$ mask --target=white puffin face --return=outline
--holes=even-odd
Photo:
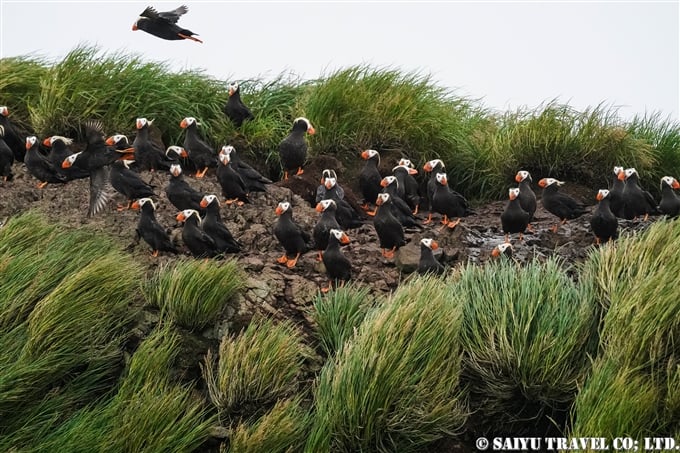
[[[69,163],[72,166],[82,152],[80,152],[69,155],[70,156],[66,157],[64,161]]]
[[[33,146],[37,143],[37,137],[33,136],[28,136],[26,139],[26,147],[27,149]]]
[[[614,166],[613,171],[614,174],[617,175],[621,172],[624,171],[624,168],[620,166]]]
[[[335,201],[331,199],[324,199],[326,200],[322,200],[319,202],[324,212],[329,206],[334,205],[335,205]]]
[[[136,121],[136,128],[139,129],[140,129],[148,125],[149,127],[153,122],[153,120],[150,121],[145,118],[137,118]]]
[[[220,153],[218,156],[219,160],[222,164],[226,166],[227,165],[230,163],[230,155],[225,153]]]
[[[220,154],[225,154],[229,156],[231,155],[231,153],[235,151],[235,147],[231,145],[226,145],[222,147],[220,151]]]
[[[669,176],[665,176],[661,178],[661,185],[663,186],[664,183],[668,185],[669,187],[674,188],[674,189],[679,187],[678,181],[673,177]]]
[[[67,145],[71,145],[73,143],[73,139],[61,136],[55,135],[56,136],[51,136],[49,140],[51,146],[56,141],[60,141]]]
[[[144,206],[147,202],[148,203],[152,206],[154,210],[156,210],[156,206],[152,199],[147,197],[145,198],[141,198],[137,200],[137,201],[140,206]]]
[[[386,193],[379,193],[377,197],[376,202],[377,205],[381,205],[385,203],[390,199],[390,195]]]
[[[329,177],[325,178],[325,187],[328,189],[330,189],[336,185],[336,178],[332,177]]]
[[[509,243],[502,243],[497,245],[497,249],[498,249],[500,253],[505,253],[508,249],[512,250],[512,245]]]
[[[627,179],[633,175],[633,174],[637,174],[637,173],[636,169],[631,167],[632,168],[629,168],[625,169],[625,178]]]
[[[0,114],[3,116],[7,116],[9,115],[9,111],[7,107],[5,106],[0,106]]]
[[[239,86],[238,82],[232,82],[229,86],[228,88],[229,96],[233,95],[239,88]]]
[[[172,158],[179,157],[180,157],[184,150],[182,147],[176,145],[172,145],[167,148],[165,155]],[[177,156],[168,156],[169,154],[173,154],[173,153]]]
[[[195,216],[199,222],[200,223],[201,222],[201,218],[198,211],[197,211],[193,209],[186,209],[181,212],[186,222],[191,216]]]
[[[388,175],[383,178],[383,181],[385,181],[385,186],[388,186],[396,182],[397,180],[397,178],[396,177],[392,175]]]
[[[279,202],[277,206],[280,210],[281,213],[285,212],[290,208],[291,204],[288,202]]]
[[[436,181],[443,185],[447,185],[447,174],[445,173],[437,173],[436,176]]]
[[[429,238],[424,238],[420,240],[421,244],[424,245],[429,248],[432,249],[433,239]]]
[[[217,196],[213,194],[206,194],[208,195],[204,195],[203,200],[205,200],[206,204],[206,206],[210,204],[214,201],[217,200]]]
[[[564,184],[564,183],[554,178],[543,178],[541,181],[544,183],[542,184],[539,183],[542,187],[547,187],[556,184],[559,186]]]
[[[409,168],[413,168],[413,164],[412,163],[409,159],[403,158],[399,160],[398,166],[401,166]]]
[[[372,149],[367,149],[369,150],[366,150],[367,155],[369,159],[379,154],[378,153],[376,150]]]
[[[520,190],[519,188],[510,188],[509,191],[509,199],[512,200],[513,200],[519,196]]]
[[[520,170],[517,174],[519,177],[519,182],[523,181],[524,180],[529,176],[529,172],[524,170]]]
[[[331,236],[332,235],[339,241],[342,239],[343,235],[344,234],[342,230],[336,229],[331,229],[330,232]]]
[[[172,164],[170,167],[170,172],[173,176],[178,177],[182,172],[181,166],[177,164]]]

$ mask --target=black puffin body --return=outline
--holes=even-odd
[[[281,141],[278,149],[281,163],[284,173],[284,180],[288,178],[290,172],[295,171],[297,176],[303,173],[303,167],[307,158],[307,152],[308,146],[305,137],[306,132],[312,135],[316,132],[307,118],[302,117],[294,119],[292,129],[288,136]]]
[[[605,189],[599,190],[596,198],[599,202],[592,215],[590,221],[590,225],[596,237],[596,243],[606,242],[618,238],[618,220],[611,210],[610,205],[610,191]]]
[[[252,120],[254,116],[249,108],[242,102],[240,94],[240,85],[236,82],[234,82],[229,85],[229,91],[228,89],[229,97],[223,109],[224,112],[227,117],[238,129],[245,121]]]
[[[230,204],[236,201],[240,206],[244,203],[250,203],[247,192],[247,188],[244,181],[239,174],[233,167],[228,154],[220,153],[219,158],[220,163],[216,172],[218,181],[222,190],[222,194],[226,199],[225,203]]]
[[[515,180],[519,185],[520,191],[518,197],[521,208],[529,214],[529,224],[533,221],[534,216],[537,206],[537,198],[531,186],[532,180],[530,173],[524,170],[520,170],[515,176]]]
[[[393,174],[385,177],[381,180],[380,185],[382,188],[382,193],[386,193],[390,195],[390,204],[392,213],[402,225],[407,228],[422,228],[411,208],[398,194],[398,180]]]
[[[193,209],[199,211],[203,209],[199,206],[204,195],[189,185],[183,177],[182,170],[179,164],[172,164],[170,170],[171,175],[165,190],[166,195],[170,202],[179,210]]]
[[[680,213],[680,197],[676,194],[674,190],[680,189],[680,183],[675,178],[668,176],[664,176],[661,180],[661,200],[657,209],[663,214],[672,217],[677,217]]]
[[[195,258],[212,258],[219,254],[214,240],[202,229],[201,225],[202,221],[198,211],[189,209],[181,211],[177,216],[176,220],[184,223],[182,231],[182,238],[184,243]]]
[[[387,258],[392,258],[395,251],[406,244],[404,236],[404,231],[402,226],[398,219],[392,213],[391,205],[392,200],[389,194],[385,193],[380,193],[377,198],[376,203],[378,205],[376,214],[373,221],[375,230],[378,236],[383,256]]]
[[[195,118],[191,117],[185,117],[180,124],[180,128],[187,129],[183,146],[188,155],[188,159],[190,160],[196,171],[196,177],[200,178],[203,177],[209,168],[213,168],[217,166],[217,155],[208,144],[199,137],[197,128],[199,124]]]
[[[38,187],[43,188],[49,183],[66,183],[68,180],[49,160],[39,149],[39,143],[37,137],[33,136],[26,137],[26,151],[24,159],[25,166],[31,175],[40,181]]]
[[[419,262],[417,270],[418,274],[423,275],[427,274],[442,275],[445,271],[445,267],[434,257],[433,251],[438,249],[438,245],[437,242],[429,238],[424,238],[420,240],[421,246],[421,250]]]
[[[110,179],[112,187],[119,193],[125,196],[128,201],[128,207],[131,207],[132,202],[137,199],[154,197],[155,193],[152,186],[142,180],[139,174],[130,170],[129,165],[132,162],[128,160],[115,161],[111,166]]]
[[[157,221],[155,215],[155,206],[153,202],[150,198],[142,198],[132,202],[131,209],[139,209],[141,212],[136,231],[138,238],[141,238],[151,247],[153,256],[158,256],[158,252],[164,252],[177,253],[177,250],[168,235],[166,231]]]
[[[350,242],[349,237],[341,230],[335,229],[331,229],[329,233],[328,244],[322,255],[322,259],[329,279],[329,286],[321,290],[324,292],[330,290],[333,284],[338,282],[342,285],[351,278],[351,264],[348,258],[342,252],[340,248],[340,244],[346,244]]]
[[[362,152],[361,157],[366,161],[359,175],[359,186],[364,200],[363,209],[368,210],[370,204],[375,203],[378,194],[381,192],[382,188],[380,184],[382,177],[378,168],[380,160],[380,154],[375,150],[369,149]]]
[[[430,176],[427,181],[426,188],[426,193],[427,199],[431,207],[433,196],[434,198],[434,193],[437,187],[437,180],[436,175],[439,173],[445,173],[445,166],[442,160],[438,159],[434,159],[427,162],[426,163],[423,168],[425,172],[430,173]],[[431,220],[431,213],[430,215],[427,220]]]
[[[446,173],[438,173],[435,175],[436,185],[431,204],[431,210],[444,216],[441,223],[451,228],[455,228],[460,221],[460,218],[472,214],[467,201],[462,195],[449,189]],[[451,218],[455,218],[458,220],[452,221]]]
[[[421,199],[418,189],[418,183],[414,177],[418,172],[413,167],[410,160],[406,159],[401,159],[398,166],[393,168],[393,174],[397,179],[399,183],[399,194],[414,212],[417,214]]]
[[[552,178],[544,178],[539,181],[539,186],[543,188],[543,192],[541,200],[543,207],[549,212],[558,217],[562,225],[568,220],[577,218],[586,213],[584,205],[566,194],[559,192],[559,186],[565,183]],[[560,224],[558,223],[551,228],[553,232],[557,232]]]
[[[613,170],[613,178],[612,183],[609,189],[610,208],[616,217],[622,218],[624,217],[623,208],[623,192],[625,185],[625,174],[623,179],[619,179],[619,174],[624,172],[624,168],[616,165]]]
[[[337,175],[335,171],[331,169],[324,169],[322,172],[322,177],[321,177],[319,186],[317,188],[315,195],[315,203],[317,203],[324,199],[332,198],[327,193],[328,191],[326,187],[326,183],[328,179],[333,178],[335,181],[335,193],[339,199],[344,199],[344,189],[338,184],[337,179]]]
[[[14,159],[19,162],[24,162],[24,158],[26,151],[25,142],[15,130],[9,119],[9,109],[5,106],[0,106],[0,126],[2,126],[4,131],[4,140],[14,154]]]
[[[46,138],[43,142],[43,144],[51,149],[47,157],[57,171],[63,174],[68,180],[81,179],[89,177],[89,170],[75,166],[72,166],[68,168],[62,168],[62,164],[65,159],[74,153],[69,147],[73,140],[60,136],[52,136]]]
[[[178,26],[177,23],[180,17],[188,12],[188,8],[183,5],[174,10],[166,12],[158,12],[152,7],[148,7],[141,13],[139,18],[132,26],[132,31],[141,30],[160,38],[167,40],[179,40],[188,39],[202,43],[200,39],[196,38],[197,35],[191,31]]]
[[[222,221],[220,213],[220,206],[218,198],[212,194],[203,196],[200,205],[206,212],[202,225],[203,231],[209,235],[214,241],[216,246],[216,250],[221,253],[237,253],[241,251],[241,244],[235,239],[230,231]]]
[[[4,181],[11,181],[13,178],[12,166],[14,162],[14,154],[9,146],[4,139],[5,133],[4,127],[0,124],[0,175]]]
[[[500,217],[503,231],[505,234],[505,242],[509,242],[509,235],[512,234],[519,233],[519,239],[522,240],[522,237],[528,226],[530,219],[530,214],[521,207],[520,201],[521,189],[519,188],[511,188],[509,191],[509,201]]]
[[[360,227],[364,222],[359,216],[359,214],[344,198],[340,196],[336,179],[332,177],[328,177],[325,181],[326,192],[325,193],[326,199],[332,199],[337,204],[336,213],[336,218],[341,228],[342,229],[346,230]]]
[[[277,206],[275,212],[278,217],[273,229],[275,237],[284,248],[285,252],[277,261],[282,264],[286,264],[289,269],[295,266],[299,257],[309,250],[310,235],[301,228],[292,218],[292,208],[290,202],[280,202]]]
[[[634,219],[639,216],[644,216],[645,220],[649,214],[657,214],[656,206],[656,202],[650,193],[642,189],[639,184],[639,179],[637,171],[633,168],[628,168],[618,175],[619,180],[625,179],[625,185],[622,192],[623,208],[623,218],[630,220]]]
[[[251,166],[245,162],[241,160],[234,147],[230,145],[226,145],[221,148],[220,154],[224,153],[228,155],[230,161],[232,166],[240,176],[246,187],[247,192],[267,192],[267,185],[272,183],[271,179],[266,178]]]
[[[341,229],[336,217],[337,203],[333,200],[329,199],[327,200],[323,200],[316,205],[316,211],[322,214],[313,229],[312,235],[313,235],[315,249],[319,252],[319,258],[321,257],[321,253],[328,245],[329,235],[331,230],[334,229],[340,230]]]
[[[135,151],[135,167],[140,171],[168,170],[172,162],[167,159],[165,151],[151,140],[149,129],[153,121],[150,121],[145,118],[138,118],[136,121],[137,134],[132,144]]]

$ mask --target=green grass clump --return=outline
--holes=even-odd
[[[39,56],[21,56],[0,59],[0,93],[2,93],[0,104],[8,107],[10,114],[10,121],[20,135],[27,135],[31,130],[29,118],[29,106],[34,104],[40,92],[40,84],[49,70],[47,63]]]
[[[354,335],[366,315],[375,303],[369,298],[370,288],[356,285],[347,285],[332,291],[326,295],[317,297],[314,302],[313,309],[309,312],[316,325],[315,333],[321,347],[327,357],[331,357],[342,349],[343,344]]]
[[[300,334],[290,322],[275,323],[268,319],[257,319],[252,321],[247,328],[236,337],[224,336],[219,348],[219,363],[216,363],[213,353],[209,351],[205,360],[204,375],[212,402],[219,411],[222,419],[232,421],[242,417],[246,418],[261,411],[279,399],[291,396],[298,390],[303,361],[309,353],[302,342]]]
[[[357,336],[345,345],[334,360],[327,362],[321,372],[315,392],[315,409],[313,427],[305,451],[422,451],[423,447],[442,438],[459,434],[467,418],[467,412],[463,403],[463,392],[459,386],[462,352],[459,336],[462,319],[462,306],[457,294],[437,278],[418,278],[399,288],[392,298],[369,314],[360,327]]]
[[[239,424],[230,435],[228,453],[258,453],[262,452],[275,453],[295,453],[303,450],[311,419],[310,413],[301,407],[301,398],[283,399],[278,401],[270,411],[251,424]]]
[[[144,287],[144,292],[147,300],[151,305],[159,307],[164,315],[176,324],[191,330],[200,330],[212,323],[231,301],[233,304],[233,296],[244,286],[244,280],[238,264],[235,260],[225,261],[212,261],[183,260],[160,267]]]
[[[544,263],[532,262],[522,268],[509,260],[501,260],[482,267],[469,265],[463,269],[454,290],[465,301],[464,318],[461,335],[465,353],[463,370],[464,382],[469,386],[471,406],[476,408],[474,429],[481,433],[531,433],[542,435],[552,424],[551,419],[564,419],[590,367],[589,353],[595,352],[597,340],[598,307],[592,287],[586,281],[576,286],[558,261],[551,259]]]

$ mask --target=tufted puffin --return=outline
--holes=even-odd
[[[326,198],[334,200],[337,206],[336,213],[336,218],[342,229],[346,230],[360,227],[364,222],[357,211],[350,205],[348,201],[341,197],[339,192],[336,178],[332,177],[325,178]]]
[[[610,200],[610,207],[615,216],[622,218],[624,217],[623,208],[623,192],[625,185],[625,173],[623,179],[619,179],[619,174],[624,173],[624,168],[620,166],[615,166],[613,169],[613,178],[612,183],[609,189],[610,192],[608,197]]]
[[[337,175],[334,169],[323,169],[321,178],[319,186],[317,186],[315,197],[315,204],[322,200],[330,198],[332,197],[327,195],[326,181],[330,178],[334,178],[335,182],[335,192],[339,199],[344,199],[344,190],[338,183]]]
[[[215,241],[201,228],[202,221],[198,211],[191,209],[180,211],[176,216],[176,220],[180,222],[184,222],[184,226],[182,232],[182,238],[184,243],[195,258],[212,258],[219,254]]]
[[[202,178],[210,167],[217,167],[217,155],[209,145],[203,140],[199,136],[197,128],[200,125],[194,117],[185,117],[180,123],[180,127],[186,130],[185,141],[184,139],[183,146],[188,155],[188,159],[192,163],[196,170],[196,178]]]
[[[9,110],[7,106],[0,106],[0,124],[4,129],[4,140],[13,152],[15,161],[24,162],[24,158],[26,151],[25,142],[16,131],[9,119]]]
[[[109,146],[111,146],[119,150],[129,148],[130,144],[127,136],[123,134],[115,134],[108,137],[105,142]]]
[[[148,198],[156,196],[152,186],[147,183],[140,177],[138,173],[134,172],[130,169],[131,160],[124,159],[119,161],[114,162],[111,166],[110,179],[112,187],[118,192],[126,197],[128,201],[128,207],[118,206],[118,212],[130,208],[134,200],[142,198]]]
[[[462,196],[448,187],[448,182],[446,173],[438,173],[435,175],[436,181],[436,187],[433,196],[431,210],[444,216],[441,223],[451,229],[456,227],[460,222],[460,218],[471,214],[467,200]],[[423,223],[429,223],[430,219]],[[456,217],[455,221],[450,219]]]
[[[623,218],[630,220],[637,218],[639,216],[644,215],[644,220],[647,220],[649,214],[658,214],[656,202],[652,196],[648,191],[642,189],[639,184],[639,177],[635,168],[629,168],[618,174],[618,180],[625,180],[625,185],[622,192],[623,208]]]
[[[590,221],[590,225],[596,237],[596,244],[600,244],[602,242],[606,242],[618,238],[618,219],[612,212],[610,206],[610,191],[606,189],[600,189],[596,197],[599,203],[593,212]]]
[[[53,166],[49,160],[39,149],[39,142],[36,136],[27,136],[25,145],[26,151],[24,161],[26,168],[31,175],[40,181],[37,187],[41,189],[45,187],[48,183],[65,183],[69,180],[62,173],[58,171],[58,167]]]
[[[328,246],[329,233],[331,229],[341,229],[336,217],[337,203],[333,200],[329,199],[320,201],[315,208],[321,215],[314,227],[312,232],[315,248],[318,252],[318,257],[321,261],[321,252]]]
[[[328,292],[334,284],[342,286],[347,281],[351,279],[351,264],[348,258],[342,252],[340,248],[340,244],[348,244],[350,241],[349,237],[342,230],[336,229],[331,229],[329,233],[328,244],[322,255],[323,262],[326,269],[326,273],[329,279],[329,283],[328,287],[322,289],[322,292]]]
[[[166,151],[160,146],[151,140],[150,133],[150,127],[153,121],[145,118],[136,118],[136,125],[137,133],[132,145],[135,150],[135,168],[139,171],[150,171],[163,170],[167,171],[172,163],[166,156]]]
[[[238,128],[246,121],[252,120],[254,116],[249,108],[242,102],[240,94],[240,87],[238,82],[233,82],[229,85],[228,92],[229,97],[223,109],[223,110],[228,119]]]
[[[165,189],[166,196],[173,206],[180,210],[195,209],[193,210],[201,211],[200,203],[204,195],[189,185],[183,176],[180,164],[173,164],[170,168],[170,176],[168,184]]]
[[[239,207],[246,203],[250,203],[245,183],[237,171],[232,166],[229,155],[224,153],[219,153],[219,159],[220,163],[216,171],[218,181],[222,190],[222,194],[225,198],[225,204],[231,204],[236,202]]]
[[[418,188],[418,183],[413,176],[419,174],[409,159],[401,158],[398,165],[393,168],[393,174],[398,180],[399,195],[409,206],[412,210],[417,215],[421,199]]]
[[[429,178],[426,185],[426,191],[427,199],[431,207],[433,195],[437,187],[436,174],[439,173],[445,173],[445,165],[441,159],[434,159],[425,163],[424,168],[423,166],[424,171],[430,174]],[[431,211],[428,217],[428,224],[431,220]]]
[[[165,40],[178,40],[189,39],[197,42],[202,43],[203,41],[195,37],[197,34],[187,29],[182,28],[177,25],[179,18],[188,12],[188,8],[184,4],[174,10],[166,12],[157,12],[154,8],[149,6],[141,13],[139,18],[132,26],[132,31],[142,30],[150,34]]]
[[[438,249],[438,243],[434,240],[430,238],[424,238],[420,240],[421,250],[419,262],[417,270],[418,274],[423,275],[427,274],[442,275],[445,271],[445,267],[434,257],[433,251]]]
[[[361,152],[361,157],[366,161],[359,175],[359,185],[363,198],[363,203],[362,207],[365,211],[369,211],[369,204],[374,203],[382,189],[380,184],[382,177],[378,168],[380,161],[380,156],[377,150],[368,149]]]
[[[284,180],[288,180],[289,172],[296,171],[296,175],[303,174],[303,167],[306,161],[308,145],[305,139],[305,134],[309,132],[310,136],[315,134],[315,130],[307,118],[299,117],[294,120],[291,132],[280,142],[278,150],[281,163],[284,173]]]
[[[5,130],[4,126],[0,125],[0,174],[5,182],[13,180],[12,166],[14,162],[14,154],[9,146],[4,139],[5,135]]]
[[[285,264],[289,268],[293,268],[296,264],[299,257],[309,250],[310,235],[299,226],[292,218],[292,208],[290,202],[285,201],[278,203],[274,213],[278,216],[273,229],[275,236],[286,252],[276,261],[281,264]],[[293,259],[288,257],[293,255]]]
[[[66,158],[75,153],[68,147],[73,143],[72,139],[56,135],[54,136],[48,137],[43,140],[43,145],[50,148],[47,158],[57,170],[59,172],[63,174],[69,180],[89,178],[89,170],[73,166],[66,168],[62,168],[62,163]]]
[[[406,244],[404,236],[404,231],[402,226],[398,219],[392,213],[392,199],[390,195],[386,193],[380,193],[376,199],[377,211],[373,221],[374,227],[379,239],[382,255],[386,258],[390,259],[394,257],[395,251]]]
[[[543,207],[549,212],[558,217],[561,222],[556,223],[551,229],[555,234],[558,230],[560,225],[566,224],[567,220],[578,218],[587,212],[583,204],[577,201],[568,195],[558,191],[559,186],[565,183],[552,178],[542,178],[537,184],[544,189],[541,200]]]
[[[500,217],[503,231],[505,234],[505,242],[509,242],[509,234],[519,233],[519,240],[523,241],[523,234],[529,225],[530,214],[521,207],[519,197],[521,193],[520,188],[509,188],[509,201]]]
[[[405,228],[422,228],[422,226],[408,204],[398,195],[398,179],[393,175],[389,175],[381,179],[380,185],[382,188],[382,193],[386,193],[390,195],[391,199],[391,207],[392,213]]]
[[[680,188],[680,183],[674,178],[670,176],[665,176],[661,178],[661,200],[659,204],[658,209],[661,213],[670,217],[677,217],[680,213],[680,197],[673,191]]]
[[[504,243],[499,244],[492,250],[491,255],[494,257],[504,256],[508,258],[512,256],[513,252],[513,248],[511,244],[512,243],[506,242]]]
[[[246,186],[247,192],[267,192],[267,184],[271,184],[273,182],[262,175],[250,165],[240,159],[240,157],[233,146],[229,145],[224,145],[220,151],[220,154],[224,153],[228,155],[232,166],[239,174]]]
[[[241,251],[241,244],[235,239],[230,231],[221,219],[220,210],[220,202],[216,195],[212,194],[207,194],[202,199],[200,203],[201,208],[205,209],[206,213],[202,225],[203,230],[215,241],[217,251],[221,253],[237,253]]]
[[[153,256],[157,257],[160,252],[168,252],[176,254],[177,250],[168,235],[166,231],[157,221],[155,215],[155,211],[156,207],[151,198],[141,198],[132,202],[131,209],[141,211],[141,213],[136,230],[137,238],[141,238],[151,247]]]
[[[72,154],[62,162],[62,168],[68,168],[75,166],[89,171],[90,191],[88,217],[92,217],[100,211],[112,197],[113,191],[110,180],[111,164],[117,160],[126,159],[132,159],[134,156],[132,148],[120,150],[107,146],[105,142],[102,123],[98,121],[88,121],[84,125],[87,142],[85,150],[81,152]]]
[[[519,185],[520,191],[518,197],[521,208],[529,214],[529,224],[527,230],[532,231],[530,223],[533,221],[534,216],[537,206],[537,199],[535,193],[530,185],[533,181],[529,172],[525,170],[519,170],[515,176],[515,180]]]

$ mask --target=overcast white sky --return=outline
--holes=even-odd
[[[305,78],[315,78],[352,65],[363,64],[431,75],[434,82],[459,94],[481,99],[483,106],[500,110],[513,110],[522,106],[534,107],[555,98],[580,110],[602,103],[619,107],[619,114],[625,118],[656,111],[677,120],[679,113],[680,10],[678,1],[598,2],[335,2],[269,1],[227,2],[185,1],[190,10],[178,23],[200,35],[205,44],[188,41],[165,41],[140,31],[132,32],[131,25],[148,4],[161,11],[173,9],[184,2],[41,2],[0,0],[0,57],[34,54],[58,60],[79,44],[99,45],[102,50],[135,52],[151,60],[169,61],[174,69],[201,69],[220,79],[272,78],[285,72]]]

